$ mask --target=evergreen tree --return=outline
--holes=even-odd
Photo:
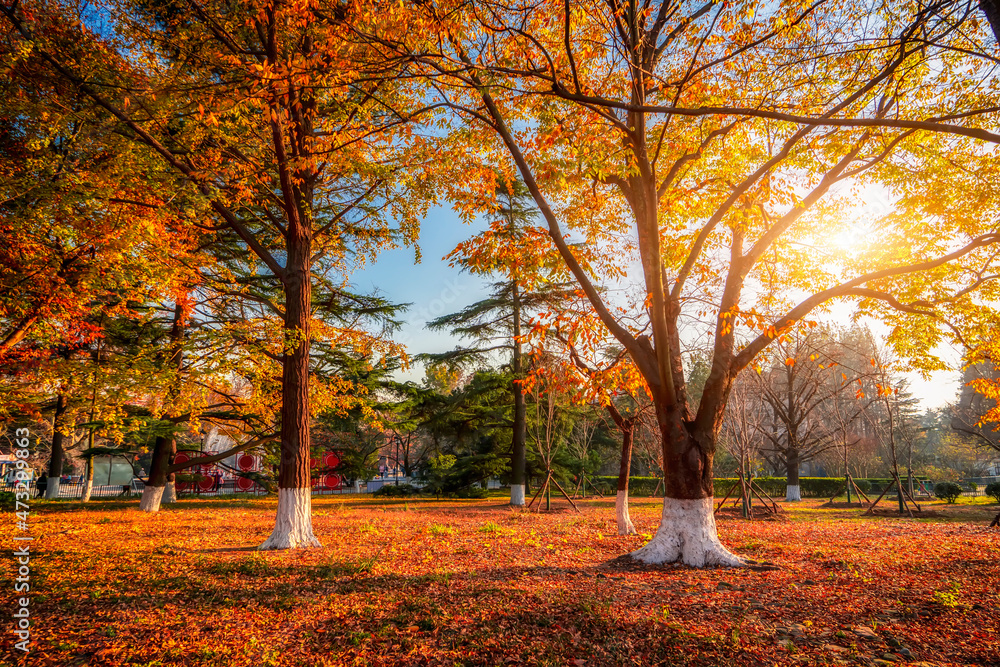
[[[525,373],[523,341],[533,313],[553,304],[566,296],[568,289],[547,266],[546,244],[538,241],[546,237],[543,231],[531,225],[537,215],[526,188],[520,181],[506,182],[498,182],[496,203],[488,231],[458,246],[448,257],[468,272],[498,277],[487,297],[457,312],[442,316],[427,324],[433,330],[449,330],[472,344],[442,354],[424,355],[425,359],[438,363],[479,366],[498,355],[505,358],[511,381],[513,400],[511,451],[511,505],[524,506],[526,458],[526,404],[522,383]]]

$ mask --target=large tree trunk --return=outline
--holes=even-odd
[[[259,548],[263,550],[321,546],[312,529],[311,510],[309,377],[309,319],[311,314],[310,241],[305,229],[300,225],[289,227],[287,238],[288,256],[284,283],[285,293],[285,317],[286,353],[283,358],[281,430],[278,506],[275,528],[269,537]]]
[[[799,457],[798,450],[795,446],[790,446],[787,451],[786,460],[786,473],[787,477],[786,488],[786,501],[801,501],[799,473]]]
[[[141,497],[139,509],[145,512],[157,512],[160,507],[168,479],[168,471],[170,464],[170,457],[172,446],[172,439],[165,436],[157,436],[154,446],[150,472]]]
[[[46,484],[45,499],[54,499],[59,497],[60,489],[60,483],[65,455],[64,450],[63,418],[67,408],[67,399],[65,394],[61,393],[57,397],[54,416],[51,454]]]
[[[520,295],[516,279],[512,288],[514,349],[512,361],[514,406],[511,465],[511,487],[510,506],[525,506],[526,439],[526,402],[521,384],[522,362],[522,351],[519,339],[521,335],[520,316]]]
[[[695,567],[716,566],[741,566],[745,562],[725,548],[719,540],[714,515],[714,496],[712,474],[716,433],[702,433],[698,439],[689,430],[679,408],[669,412],[664,406],[657,405],[657,416],[663,440],[665,479],[665,494],[661,522],[656,533],[651,541],[631,554],[635,559],[652,564],[679,562]]]
[[[997,0],[980,0],[979,6],[986,17],[996,40],[1000,43],[1000,2]]]

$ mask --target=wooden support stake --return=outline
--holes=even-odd
[[[916,502],[910,494],[908,490],[904,486],[904,492],[909,501],[913,503],[913,505],[917,508],[918,512],[922,512],[922,510],[918,503]]]
[[[570,503],[575,510],[579,513],[582,513],[573,501],[565,491],[554,477],[550,475],[551,483],[555,484],[557,488],[562,494]]]
[[[767,498],[771,503],[774,513],[778,513],[779,509],[774,500],[762,489],[751,480],[750,483],[751,490],[753,490],[761,501],[766,507],[766,502],[761,498],[761,494]]]
[[[541,494],[547,485],[550,474],[547,475],[542,485],[539,486],[538,490],[526,508],[530,510],[536,500]]]
[[[835,498],[839,496],[843,491],[847,490],[848,486],[846,483],[843,486],[838,488],[838,489],[829,499],[824,505],[832,504]]]
[[[861,490],[855,482],[853,477],[851,477],[851,483],[856,491],[860,496],[865,498],[866,501],[870,504],[872,503],[871,499]]]
[[[892,486],[895,479],[889,481],[889,483],[883,490],[882,492],[870,506],[864,514],[869,514],[873,515],[873,511],[875,507],[881,499],[885,496]]]
[[[713,513],[717,513],[728,499],[737,486],[736,481],[731,486],[729,490],[724,498],[715,509]]]
[[[761,502],[764,509],[770,513],[777,513],[777,509],[776,504],[773,510],[767,506],[767,502],[761,497],[761,493],[756,486],[751,483],[749,487],[752,495],[756,495]]]

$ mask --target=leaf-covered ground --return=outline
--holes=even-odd
[[[992,515],[982,499],[976,507],[929,504],[933,519],[860,518],[858,509],[820,509],[815,501],[791,507],[779,520],[750,522],[720,517],[721,539],[736,552],[780,567],[772,571],[625,568],[613,559],[642,544],[658,523],[659,501],[635,499],[632,517],[643,536],[616,536],[610,500],[584,501],[579,515],[554,502],[552,513],[512,512],[499,497],[475,502],[316,498],[314,524],[323,549],[260,553],[253,550],[269,533],[275,501],[185,501],[156,515],[139,514],[136,502],[96,504],[84,511],[78,503],[43,504],[32,518],[33,648],[26,660],[13,650],[9,628],[4,628],[0,663],[66,667],[76,665],[216,665],[220,666],[333,665],[702,665],[879,664],[1000,665],[1000,531],[984,529]],[[4,622],[10,624],[13,564],[8,547],[4,561]]]

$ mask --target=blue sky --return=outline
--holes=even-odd
[[[463,223],[451,208],[437,207],[431,210],[421,226],[420,238],[421,262],[416,264],[414,248],[400,248],[382,253],[377,260],[356,273],[351,282],[357,290],[363,292],[378,292],[393,303],[410,303],[410,307],[401,317],[404,323],[395,338],[406,346],[411,355],[428,352],[443,352],[456,346],[460,341],[446,332],[432,332],[425,328],[425,323],[444,314],[454,312],[484,297],[487,292],[488,281],[450,266],[443,258],[460,242],[486,228],[486,223],[481,218],[470,224]],[[939,407],[954,400],[960,386],[960,375],[956,372],[938,372],[926,381],[916,373],[906,374],[912,392],[925,408]],[[403,379],[418,381],[423,377],[423,367],[416,366],[403,375]],[[851,314],[843,307],[835,308],[831,318],[847,320]],[[885,334],[884,327],[869,322],[876,334]],[[942,350],[946,358],[954,357],[954,351]]]
[[[377,260],[354,274],[352,284],[361,292],[377,291],[391,302],[411,304],[401,318],[405,322],[395,338],[406,346],[411,355],[427,352],[442,352],[453,348],[460,341],[446,332],[432,332],[425,328],[425,323],[447,313],[452,313],[486,296],[487,281],[449,266],[443,258],[460,242],[485,229],[487,224],[481,220],[465,225],[450,208],[438,207],[431,210],[421,226],[420,238],[421,262],[416,264],[414,248],[400,248],[382,253]],[[404,378],[419,381],[423,376],[422,368],[413,368]]]

